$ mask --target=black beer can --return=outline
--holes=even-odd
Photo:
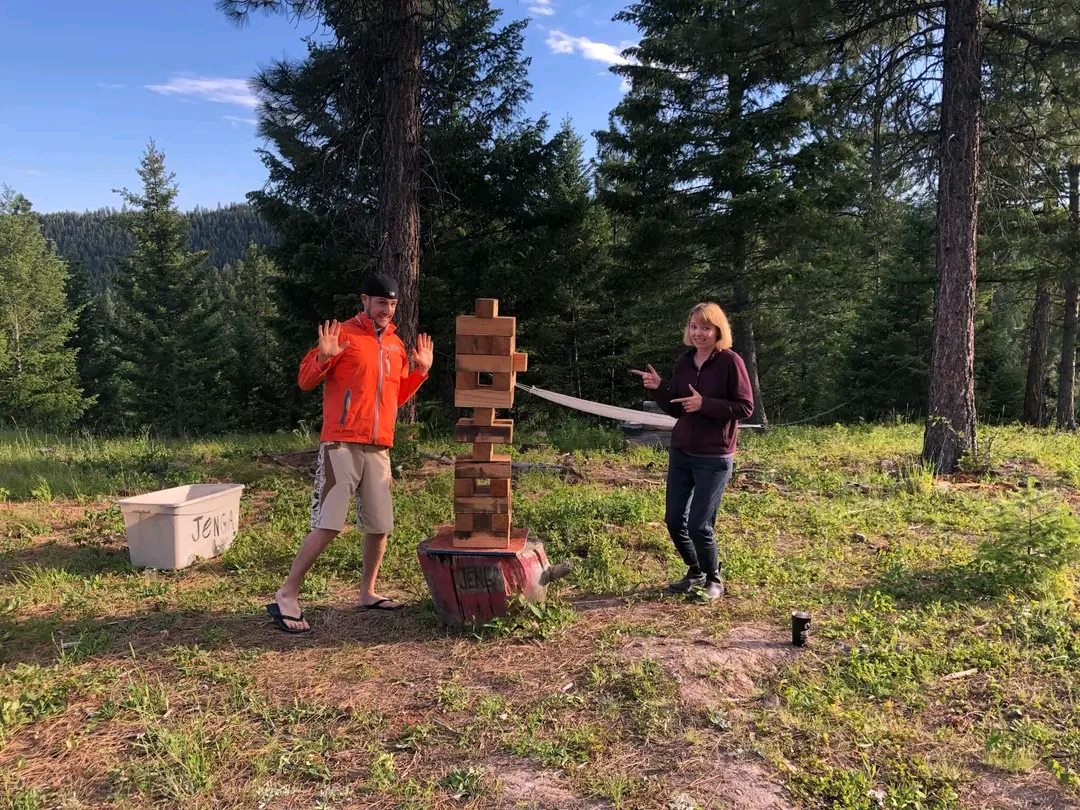
[[[804,611],[792,611],[792,644],[796,646],[804,646],[807,644],[809,629],[811,621],[811,613]]]

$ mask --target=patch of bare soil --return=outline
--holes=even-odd
[[[283,453],[268,453],[259,458],[260,463],[268,466],[291,471],[313,474],[317,457],[318,450],[306,450]]]
[[[962,807],[983,810],[1077,810],[1080,806],[1080,800],[1070,796],[1045,773],[1036,773],[1028,776],[1001,773],[985,769],[961,799]]]
[[[511,759],[497,759],[486,762],[487,770],[497,781],[499,786],[498,797],[484,806],[497,810],[600,810],[611,807],[610,803],[585,799],[575,794],[565,779],[558,771],[536,767],[526,761]]]
[[[648,487],[661,487],[665,485],[666,468],[655,465],[645,467],[624,465],[606,461],[602,463],[592,464],[586,467],[584,475],[589,482],[611,486]]]
[[[621,618],[634,623],[641,629],[651,626],[655,634],[629,638],[618,653],[625,661],[655,660],[676,681],[681,700],[691,710],[704,710],[725,705],[744,704],[757,698],[760,682],[794,660],[801,653],[778,627],[752,623],[736,625],[718,639],[702,628],[687,627],[687,619],[695,613],[684,614],[685,607],[670,603],[643,602],[617,611],[605,605],[596,611],[596,620]],[[661,776],[671,792],[665,807],[674,810],[701,808],[705,810],[791,810],[796,806],[765,764],[751,755],[732,754],[722,748],[718,737],[716,746],[706,754],[687,759],[665,745],[643,752],[651,763],[650,770]]]
[[[702,808],[706,810],[795,810],[796,806],[787,796],[783,788],[768,772],[763,764],[753,758],[722,755],[699,760],[678,769],[666,778],[675,791],[667,806],[673,810],[682,806],[688,808]]]
[[[652,659],[658,662],[678,683],[680,696],[688,706],[704,709],[724,703],[743,702],[755,696],[758,681],[795,659],[800,652],[788,643],[777,628],[754,624],[734,626],[721,640],[711,638],[700,630],[692,630],[683,636],[656,636],[634,639],[621,650],[621,655],[632,660]]]

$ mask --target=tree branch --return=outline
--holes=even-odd
[[[852,39],[885,23],[924,12],[942,10],[945,6],[944,0],[937,2],[920,3],[902,8],[896,11],[873,18],[853,29],[842,31],[834,37],[822,40],[822,44],[833,46],[843,46],[848,40]]]
[[[982,25],[987,30],[1015,37],[1024,41],[1042,50],[1044,54],[1057,53],[1080,53],[1080,39],[1073,37],[1068,37],[1058,40],[1052,40],[1037,35],[1018,24],[985,18]]]

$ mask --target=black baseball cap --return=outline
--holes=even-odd
[[[398,286],[395,280],[386,275],[378,274],[367,277],[364,282],[361,289],[361,293],[371,297],[378,297],[395,300],[399,298]]]

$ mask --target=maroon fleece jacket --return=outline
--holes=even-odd
[[[672,432],[671,448],[691,454],[704,455],[729,455],[735,453],[738,433],[738,421],[752,415],[754,408],[752,389],[744,362],[737,353],[729,349],[715,352],[698,368],[694,362],[695,349],[691,348],[676,361],[670,381],[662,380],[659,388],[652,392],[653,398],[664,411],[678,420]],[[685,414],[681,404],[670,400],[691,396],[691,385],[702,395],[701,411]]]

